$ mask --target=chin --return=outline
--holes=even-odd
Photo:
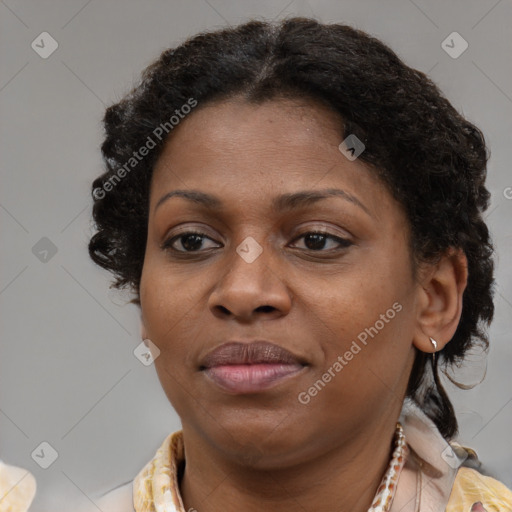
[[[295,464],[304,448],[311,445],[311,439],[318,437],[313,433],[308,436],[300,425],[304,423],[299,420],[292,420],[290,415],[285,413],[277,415],[266,414],[264,417],[247,411],[242,413],[231,414],[228,418],[224,418],[220,415],[215,415],[215,421],[211,421],[202,427],[196,427],[195,430],[199,429],[205,437],[209,438],[209,442],[216,446],[222,454],[243,466],[261,470],[281,469]]]

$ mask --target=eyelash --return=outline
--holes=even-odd
[[[307,249],[304,250],[315,253],[337,251],[348,248],[349,246],[353,245],[352,242],[347,239],[333,235],[323,231],[308,231],[299,235],[293,240],[294,242],[308,235],[320,235],[328,239],[334,240],[339,244],[338,248],[327,250],[319,249],[321,250]],[[214,240],[201,231],[187,231],[174,236],[168,239],[162,244],[161,248],[167,251],[171,251],[178,254],[198,254],[203,251],[193,251],[179,250],[172,247],[175,241],[190,235],[196,235],[201,236],[202,240],[207,239],[214,241]]]

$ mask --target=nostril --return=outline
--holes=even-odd
[[[214,314],[220,318],[228,317],[232,315],[235,316],[248,316],[252,314],[264,313],[267,315],[278,311],[278,308],[270,305],[265,305],[259,306],[254,309],[248,309],[245,311],[237,311],[236,308],[229,308],[220,304],[216,304],[213,310]]]

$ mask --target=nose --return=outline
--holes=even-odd
[[[270,267],[270,258],[267,257],[269,249],[265,249],[253,262],[247,262],[234,250],[231,258],[226,259],[225,266],[217,283],[209,298],[208,304],[211,311],[217,318],[235,318],[244,322],[250,322],[258,318],[265,319],[274,319],[285,315],[290,311],[292,299],[282,276],[276,266]]]

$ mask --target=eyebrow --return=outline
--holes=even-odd
[[[370,216],[372,216],[367,207],[363,204],[353,195],[341,189],[328,188],[319,190],[307,190],[283,194],[274,198],[271,203],[271,207],[273,211],[279,212],[287,210],[293,210],[313,204],[321,200],[333,197],[339,197],[348,201],[356,205],[364,211]],[[155,207],[154,212],[162,204],[173,197],[180,197],[214,210],[218,210],[222,208],[223,204],[219,198],[213,195],[202,192],[198,190],[188,189],[190,190],[175,190],[168,193],[159,199]]]

